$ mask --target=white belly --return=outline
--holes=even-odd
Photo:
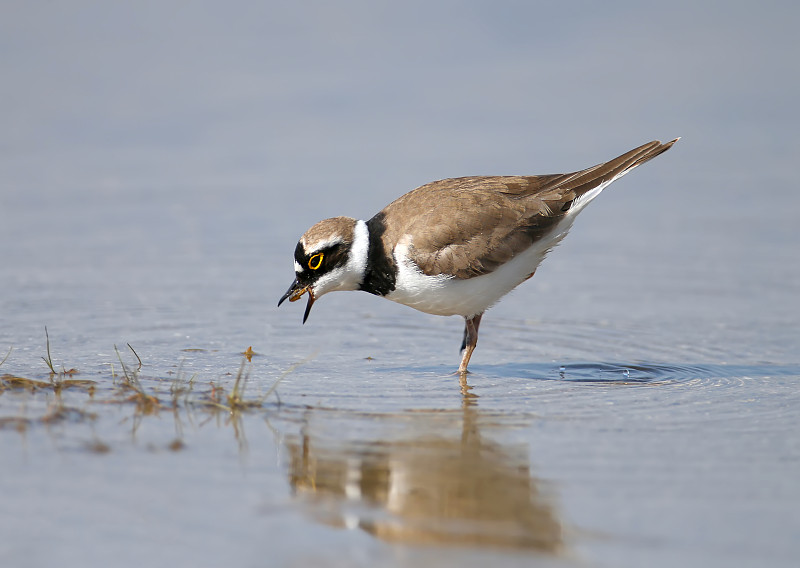
[[[428,276],[421,272],[407,257],[407,246],[403,244],[398,245],[393,252],[398,268],[396,287],[386,298],[427,313],[438,315],[458,315],[469,317],[483,312],[532,275],[550,249],[559,242],[570,228],[572,216],[553,232],[552,236],[535,243],[528,249],[490,273],[467,279],[458,279],[441,275]]]

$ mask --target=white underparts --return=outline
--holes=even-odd
[[[396,289],[385,297],[391,300],[409,306],[424,312],[439,315],[458,315],[469,317],[482,313],[530,276],[534,272],[549,250],[560,238],[554,240],[540,241],[490,273],[466,279],[460,279],[442,275],[430,276],[423,274],[407,256],[407,245],[402,245],[395,248],[395,257],[398,267]]]

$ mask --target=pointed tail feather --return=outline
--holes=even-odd
[[[609,161],[572,174],[570,178],[561,183],[561,187],[574,190],[579,197],[594,189],[604,187],[613,181],[624,175],[634,168],[648,161],[671,148],[680,139],[677,138],[664,144],[657,140],[645,144]]]

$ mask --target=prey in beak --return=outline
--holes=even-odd
[[[303,324],[306,322],[316,298],[315,297],[312,288],[310,284],[307,285],[301,284],[296,278],[285,294],[279,299],[278,306],[279,306],[288,298],[290,302],[294,302],[300,299],[304,294],[308,293],[308,301],[303,318]]]

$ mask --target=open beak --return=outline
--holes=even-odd
[[[303,323],[305,323],[310,313],[311,308],[315,301],[315,297],[310,285],[305,286],[301,285],[296,279],[294,281],[285,294],[279,299],[278,306],[279,306],[288,298],[290,302],[294,302],[298,300],[306,293],[308,293],[308,300],[303,319]]]

